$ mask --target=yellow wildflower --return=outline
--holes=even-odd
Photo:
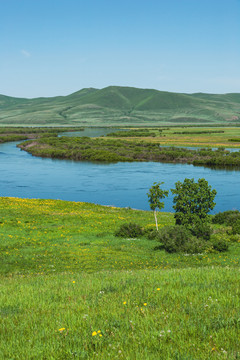
[[[96,336],[97,334],[97,332],[95,330],[92,334],[92,336]]]

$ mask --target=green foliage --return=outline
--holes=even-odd
[[[229,239],[223,234],[215,234],[210,238],[211,229],[207,224],[203,224],[198,230],[200,231],[194,233],[193,229],[187,229],[186,226],[180,225],[170,226],[166,226],[160,230],[158,234],[154,236],[161,244],[160,248],[164,249],[169,253],[183,253],[192,254],[210,252],[224,252],[228,250],[229,243]]]
[[[128,238],[136,238],[142,236],[144,232],[143,231],[141,227],[137,224],[133,223],[124,223],[126,224],[122,224],[119,229],[115,232],[115,236],[119,237]]]
[[[183,183],[179,181],[175,183],[175,189],[171,189],[173,195],[175,195],[173,201],[175,205],[173,207],[175,211],[175,217],[177,225],[184,225],[188,227],[193,227],[195,223],[199,224],[207,221],[207,216],[210,210],[211,210],[215,207],[214,199],[216,195],[216,190],[211,190],[211,187],[205,179],[200,179],[195,184],[194,179],[188,179],[186,178]]]
[[[24,140],[28,138],[27,136],[14,134],[12,134],[8,135],[0,136],[0,143],[2,143],[14,141],[20,141]]]
[[[220,212],[213,217],[212,222],[216,224],[225,224],[232,227],[232,230],[228,232],[233,235],[235,235],[240,234],[240,212],[237,210],[232,210],[230,211]]]
[[[20,148],[27,151],[36,156],[71,159],[80,161],[84,160],[91,161],[107,162],[130,161],[151,161],[175,163],[192,163],[196,165],[217,166],[240,166],[240,152],[214,151],[207,149],[192,150],[174,147],[164,148],[166,147],[160,147],[159,143],[140,140],[132,140],[108,138],[68,137],[54,137],[50,134],[45,134],[44,138],[38,139],[31,141],[25,142],[19,145]]]
[[[240,212],[238,210],[234,210],[236,211],[233,211],[229,214],[227,215],[226,219],[225,224],[229,226],[233,226],[235,223],[236,222],[240,220]]]
[[[149,199],[150,207],[153,211],[157,209],[162,210],[160,209],[164,208],[164,204],[161,200],[168,196],[169,191],[161,189],[160,186],[165,183],[163,182],[156,183],[156,181],[150,189],[149,188],[149,193],[147,193],[147,195]]]
[[[155,219],[156,225],[156,229],[158,230],[157,216],[156,212],[158,208],[160,211],[163,207],[164,209],[164,202],[160,201],[163,199],[168,196],[169,191],[161,189],[160,186],[165,183],[163,182],[156,183],[156,181],[150,189],[149,188],[149,193],[147,193],[148,198],[149,198],[150,207],[154,212]]]
[[[211,234],[212,234],[212,230],[209,224],[205,222],[199,221],[197,221],[191,225],[190,228],[191,233],[198,238],[200,238],[206,241],[210,240]]]
[[[13,141],[19,141],[29,139],[33,139],[43,137],[57,137],[59,133],[67,131],[72,130],[71,128],[60,128],[54,127],[56,128],[46,127],[0,127],[0,143],[8,142]],[[75,128],[74,131],[78,131],[83,130],[80,128]]]
[[[232,225],[232,233],[233,235],[238,234],[240,234],[240,218],[238,218]]]
[[[227,242],[223,239],[214,239],[212,242],[213,249],[218,252],[223,252],[227,251],[229,246]]]
[[[240,138],[230,138],[232,139],[228,139],[228,141],[232,142],[236,142],[240,143]]]
[[[240,212],[237,210],[228,210],[230,211],[219,212],[218,214],[214,215],[212,219],[212,223],[217,224],[225,224],[231,226],[232,226],[235,221],[239,219],[240,219]]]
[[[230,234],[229,237],[229,241],[233,243],[240,243],[240,234]]]
[[[158,236],[158,231],[155,229],[149,229],[144,231],[144,235],[148,237],[147,238],[150,240],[153,240],[157,238]]]
[[[184,226],[178,225],[173,226],[167,226],[161,229],[157,238],[160,243],[162,243],[164,249],[169,253],[200,253],[206,248],[206,244],[202,241],[192,236],[191,231]]]

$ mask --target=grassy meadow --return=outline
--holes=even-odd
[[[139,133],[139,139],[148,141],[157,142],[162,145],[175,146],[209,147],[215,147],[240,148],[240,127],[222,126],[171,126],[173,127],[145,128],[136,128],[135,130],[131,129],[129,133],[130,134],[129,139],[132,137],[137,138]],[[107,135],[108,137],[119,138],[127,138],[128,132],[121,132],[117,131]],[[135,132],[134,136],[131,135]]]
[[[2,359],[187,359],[240,359],[239,337],[240,333],[239,300],[239,282],[240,242],[230,243],[229,252],[188,255],[182,254],[169,254],[157,249],[158,242],[145,238],[133,239],[117,238],[113,235],[122,223],[135,222],[146,228],[154,228],[154,218],[152,212],[107,207],[91,204],[49,200],[34,200],[11,198],[0,198],[1,294],[1,332],[0,355]],[[173,213],[159,213],[160,227],[174,223]],[[214,225],[214,229],[226,237],[225,229],[218,225]]]

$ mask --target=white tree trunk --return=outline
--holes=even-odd
[[[158,232],[158,226],[157,217],[157,213],[155,209],[154,211],[154,218],[155,216],[156,228]]]

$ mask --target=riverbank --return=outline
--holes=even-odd
[[[8,359],[17,357],[21,360],[31,358],[44,359],[48,358],[69,359],[75,357],[85,359],[131,359],[137,357],[141,359],[158,359],[160,354],[165,359],[192,357],[196,359],[235,359],[238,353],[239,322],[237,310],[240,306],[238,294],[240,253],[238,243],[231,243],[229,251],[221,255],[212,253],[185,256],[184,254],[168,254],[161,250],[154,250],[157,244],[154,240],[142,239],[119,239],[114,236],[115,230],[123,223],[131,221],[148,228],[154,227],[154,217],[152,212],[101,206],[88,203],[80,203],[51,200],[33,200],[13,198],[0,198],[1,294],[2,335],[1,358]],[[159,213],[160,227],[174,222],[172,213]]]
[[[209,148],[193,150],[174,147],[161,147],[161,143],[144,140],[142,141],[130,139],[127,140],[103,138],[69,137],[54,138],[48,137],[44,137],[33,141],[27,141],[18,145],[21,149],[26,151],[35,156],[82,161],[104,162],[108,163],[121,162],[152,161],[170,163],[183,163],[206,166],[233,167],[240,167],[240,151],[233,153],[223,149],[213,150]]]
[[[42,127],[41,128],[35,127],[0,127],[0,143],[18,141],[30,139],[34,139],[39,138],[44,136],[45,137],[51,136],[52,137],[57,137],[59,133],[62,133],[66,131],[70,131],[72,132],[79,131],[83,131],[83,129],[82,128],[78,128],[72,129],[72,128]]]

